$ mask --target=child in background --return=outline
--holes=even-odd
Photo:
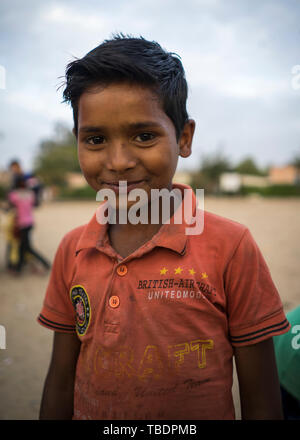
[[[16,211],[15,228],[15,232],[18,236],[19,242],[19,252],[18,261],[15,267],[16,273],[21,273],[25,260],[25,254],[30,254],[42,264],[47,271],[50,267],[49,262],[35,250],[32,247],[30,238],[30,234],[33,228],[34,221],[33,214],[35,203],[35,196],[32,190],[28,189],[26,186],[26,181],[25,176],[21,175],[15,178],[15,189],[9,193],[8,198],[9,202],[14,206]]]
[[[208,212],[204,212],[204,231],[199,235],[186,235],[186,223],[175,224],[172,210],[169,223],[137,223],[99,224],[96,213],[89,223],[69,232],[63,239],[57,251],[44,303],[37,321],[54,331],[53,353],[43,392],[40,414],[41,419],[133,419],[159,420],[235,419],[232,395],[233,355],[236,361],[243,419],[282,419],[282,412],[272,336],[287,332],[289,328],[278,293],[259,249],[246,226]],[[94,190],[109,189],[115,193],[118,204],[122,181],[126,181],[128,190],[139,188],[145,191],[150,201],[151,190],[192,189],[172,182],[179,157],[185,158],[190,155],[195,123],[186,112],[187,86],[183,67],[178,57],[163,50],[159,44],[140,38],[125,37],[121,35],[104,42],[81,59],[76,60],[67,67],[64,97],[72,105],[80,166],[87,181]],[[194,215],[198,208],[193,194],[192,205]],[[184,197],[181,209],[188,203]],[[133,204],[128,199],[128,210]],[[102,203],[98,213],[105,208]]]

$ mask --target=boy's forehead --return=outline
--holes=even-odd
[[[168,118],[164,111],[157,95],[149,88],[136,85],[122,84],[114,84],[106,87],[96,86],[83,93],[79,99],[78,108],[78,118],[79,126],[99,119],[108,120],[112,118],[125,119],[141,119],[154,120]]]

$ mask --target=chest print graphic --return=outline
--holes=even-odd
[[[207,298],[214,302],[214,297],[216,297],[216,288],[209,283],[209,275],[204,271],[197,271],[193,268],[185,269],[179,266],[172,268],[162,267],[159,271],[158,279],[138,280],[137,289],[143,292],[146,292],[148,300],[157,300],[161,299],[178,300],[189,298],[203,299]]]
[[[76,330],[78,335],[83,336],[86,332],[88,328],[90,322],[91,316],[91,311],[89,298],[87,293],[84,287],[80,285],[76,285],[71,288],[70,295],[72,303],[76,313]]]

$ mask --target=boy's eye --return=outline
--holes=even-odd
[[[155,135],[151,133],[142,133],[138,135],[135,139],[140,142],[145,142],[153,140],[155,137]]]
[[[99,135],[95,136],[91,136],[86,139],[86,141],[88,144],[95,145],[102,144],[104,141],[104,137]]]

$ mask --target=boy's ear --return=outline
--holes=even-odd
[[[183,129],[178,143],[179,147],[179,155],[182,157],[187,157],[191,155],[192,149],[192,142],[195,129],[195,122],[193,119],[189,119],[185,124]]]

